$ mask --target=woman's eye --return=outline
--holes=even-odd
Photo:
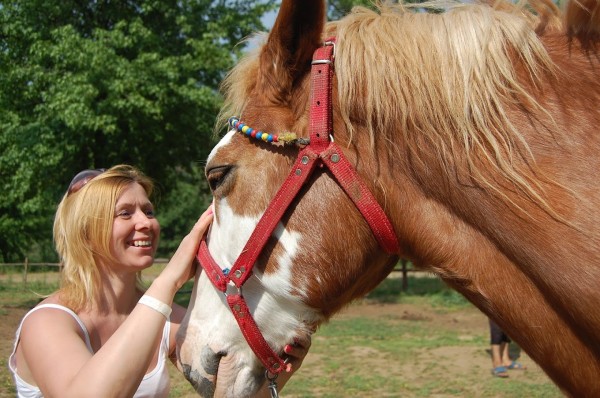
[[[126,219],[131,217],[131,213],[130,215],[129,211],[119,211],[117,214],[117,216],[121,218],[125,218]]]
[[[146,210],[145,213],[147,217],[152,218],[156,215],[155,214],[154,210]]]
[[[232,167],[230,166],[219,166],[210,168],[206,172],[207,178],[211,191],[215,192],[218,188],[222,186],[225,181],[227,180],[231,173]]]

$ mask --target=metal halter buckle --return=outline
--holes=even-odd
[[[336,50],[336,46],[335,41],[325,41],[322,46],[333,46],[333,50],[332,59],[322,59],[312,60],[311,65],[326,64],[333,64],[335,58]]]

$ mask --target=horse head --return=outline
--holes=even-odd
[[[238,115],[246,127],[280,137],[279,142],[253,139],[233,128],[218,143],[209,156],[206,167],[206,175],[214,197],[215,218],[207,239],[209,253],[221,269],[231,269],[256,227],[265,210],[292,169],[300,151],[309,138],[310,79],[311,59],[315,50],[324,44],[325,4],[321,1],[299,2],[284,1],[268,40],[260,51],[244,60],[228,77],[226,113]],[[250,313],[274,353],[282,353],[284,345],[311,334],[316,327],[349,302],[373,289],[390,271],[396,260],[395,253],[382,252],[367,222],[327,168],[322,165],[312,172],[277,223],[241,290]],[[264,381],[265,369],[248,345],[230,310],[226,294],[214,288],[206,272],[197,275],[188,314],[179,335],[179,357],[187,377],[201,395],[212,396],[219,360],[224,356],[235,357],[236,369],[230,372],[228,396],[251,396]],[[385,203],[384,180],[386,176],[369,155],[358,156],[358,145],[374,149],[369,142],[355,141],[350,143],[348,132],[336,129],[333,135],[337,145],[345,150],[348,160],[360,174],[371,175],[364,185],[375,194],[379,203]],[[359,278],[369,265],[369,276]]]

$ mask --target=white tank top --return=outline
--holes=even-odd
[[[169,350],[170,322],[167,320],[164,327],[159,352],[158,362],[155,368],[144,376],[133,398],[168,398],[170,387],[170,379],[166,362]],[[20,337],[21,328],[25,319],[33,312],[43,308],[52,308],[62,310],[70,314],[76,321],[83,331],[86,345],[89,351],[93,353],[88,332],[84,324],[75,312],[64,306],[55,304],[42,304],[29,311],[23,318],[16,332],[15,342],[12,353],[9,358],[9,368],[13,375],[15,382],[17,393],[17,398],[44,398],[39,388],[24,381],[18,374],[15,353]]]

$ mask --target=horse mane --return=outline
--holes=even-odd
[[[336,36],[338,40],[335,65],[338,86],[339,110],[350,137],[356,131],[350,119],[356,120],[357,111],[365,122],[373,151],[377,140],[385,139],[392,151],[399,141],[404,144],[415,161],[425,164],[418,143],[428,142],[445,164],[457,166],[457,153],[463,159],[472,180],[511,202],[488,171],[490,167],[515,188],[557,218],[561,218],[545,200],[539,172],[524,136],[511,120],[508,109],[516,107],[523,110],[544,127],[551,138],[559,130],[551,116],[532,94],[532,90],[540,90],[543,83],[557,78],[559,74],[540,39],[543,34],[560,34],[581,39],[597,37],[600,26],[600,13],[594,0],[573,0],[563,14],[550,0],[529,0],[516,4],[491,0],[487,3],[469,4],[447,1],[438,1],[416,4],[378,4],[377,11],[357,6],[341,20],[327,23],[325,37]],[[259,50],[245,56],[224,81],[225,103],[218,123],[222,123],[228,116],[241,113],[257,80]],[[422,12],[425,8],[437,12]]]
[[[336,57],[336,73],[338,78],[340,107],[347,129],[353,131],[349,115],[361,109],[372,143],[384,137],[389,143],[400,142],[407,146],[413,160],[422,164],[428,164],[422,157],[422,142],[428,142],[445,164],[457,167],[457,154],[463,158],[472,179],[508,200],[487,171],[491,167],[523,193],[552,212],[545,200],[538,180],[525,170],[519,170],[515,161],[518,156],[531,169],[535,163],[525,139],[508,114],[507,105],[518,104],[545,122],[550,129],[555,129],[551,117],[530,93],[530,86],[540,87],[543,79],[554,76],[554,66],[536,32],[543,19],[547,31],[558,27],[558,9],[548,8],[541,18],[523,6],[502,2],[495,5],[439,2],[422,4],[379,5],[378,12],[358,7],[349,15],[335,24],[340,43]],[[530,78],[527,82],[519,81],[515,67],[515,57]],[[444,9],[442,13],[417,12],[422,8]],[[399,132],[405,135],[401,140],[396,136]],[[396,129],[382,128],[394,125]]]

